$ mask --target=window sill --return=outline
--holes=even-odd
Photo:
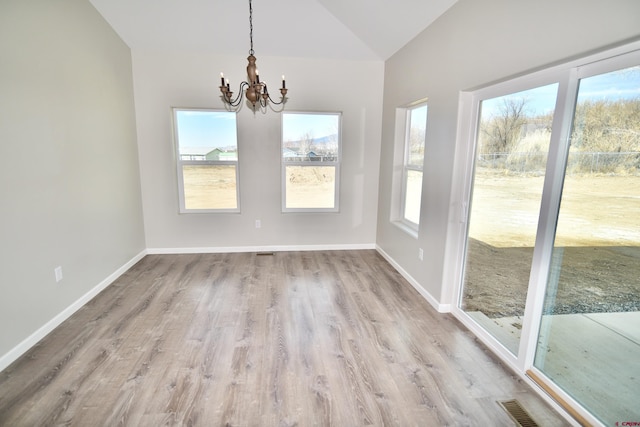
[[[418,239],[418,230],[412,226],[402,221],[392,221],[392,225],[393,224],[401,230],[406,233],[412,237],[416,239]]]

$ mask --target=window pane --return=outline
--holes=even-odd
[[[640,66],[582,79],[580,83],[560,208],[557,222],[550,277],[548,281],[535,364],[541,371],[607,425],[640,420],[639,394],[640,382],[640,96]]]
[[[416,224],[419,224],[420,209],[421,200],[422,182],[423,173],[419,171],[408,170],[405,186],[406,190],[404,212],[404,218]]]
[[[426,132],[427,106],[426,105],[410,110],[408,127],[407,144],[408,155],[407,162],[408,165],[422,168],[424,159],[424,152]]]
[[[317,208],[334,208],[335,200],[335,184],[336,178],[335,174],[336,170],[335,166],[286,166],[286,208],[304,208],[308,209]]]
[[[471,207],[469,218],[464,286],[460,307],[511,352],[517,356],[538,222],[548,152],[550,144],[552,120],[559,85],[554,84],[482,101],[477,143],[476,163]]]
[[[282,123],[283,138],[282,151],[284,161],[306,161],[310,160],[337,161],[339,154],[339,114],[284,113],[283,112]]]
[[[179,156],[179,160],[222,160],[237,161],[236,114],[231,112],[198,110],[176,110],[177,137]]]
[[[183,165],[182,170],[184,187],[185,209],[237,209],[236,172],[236,165]]]

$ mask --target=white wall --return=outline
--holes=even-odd
[[[599,49],[640,35],[640,3],[636,0],[544,0],[533,2],[506,0],[460,0],[450,10],[386,62],[377,236],[377,244],[429,294],[443,305],[452,303],[449,290],[453,284],[446,282],[445,260],[452,179],[452,171],[456,139],[458,99],[460,91],[466,90]],[[419,236],[416,240],[390,223],[391,187],[395,108],[425,97],[429,98],[428,123],[424,170],[423,194]],[[418,261],[418,248],[424,248],[424,261]],[[461,201],[452,201],[457,210]]]
[[[281,115],[272,111],[255,114],[246,107],[237,114],[238,130],[241,214],[179,214],[177,182],[170,107],[224,108],[219,93],[219,73],[223,71],[237,93],[237,83],[246,79],[246,55],[222,56],[201,54],[140,52],[133,50],[133,65],[141,176],[147,245],[151,251],[194,250],[248,250],[252,248],[317,246],[334,247],[371,247],[375,242],[383,76],[384,66],[382,62],[369,62],[263,57],[256,53],[261,78],[271,85],[279,85],[282,73],[287,77],[288,96],[287,111],[341,111],[343,115],[343,160],[341,173],[340,212],[317,214],[281,213],[280,137]],[[262,228],[255,229],[256,219],[261,219]]]
[[[86,0],[3,0],[0,4],[0,341],[0,368],[37,340],[34,335],[45,333],[48,325],[61,314],[138,254],[145,248],[137,154],[130,50]],[[55,283],[54,269],[57,265],[63,268],[63,281]]]

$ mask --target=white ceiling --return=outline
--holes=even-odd
[[[253,38],[256,55],[367,60],[386,60],[454,4],[458,0],[253,0]],[[89,0],[131,49],[172,50],[226,54],[249,53],[249,1],[233,0]]]

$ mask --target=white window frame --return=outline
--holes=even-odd
[[[172,107],[172,113],[174,137],[174,149],[178,187],[179,211],[182,214],[195,213],[240,213],[240,192],[239,169],[239,155],[238,153],[235,160],[182,160],[179,150],[180,146],[179,142],[177,113],[183,111],[222,112],[229,113],[225,110],[209,108],[192,108]],[[184,188],[183,167],[188,165],[203,166],[214,166],[218,165],[225,166],[234,166],[235,170],[236,194],[236,208],[208,209],[186,209]],[[237,152],[239,152],[239,142],[236,136],[236,144]],[[237,116],[236,118],[236,134],[237,136]]]
[[[341,163],[342,157],[342,112],[336,112],[298,111],[282,112],[281,127],[281,145],[280,150],[281,172],[281,208],[283,213],[308,213],[329,212],[327,213],[339,212]],[[325,160],[315,161],[285,161],[283,156],[284,140],[284,114],[330,115],[338,117],[338,131],[337,135],[338,141],[338,151],[336,160],[330,161]],[[287,208],[286,191],[287,180],[286,177],[286,170],[287,166],[314,167],[335,167],[334,197],[334,206],[331,208]]]
[[[391,222],[412,236],[416,238],[418,237],[419,224],[407,219],[405,210],[406,204],[408,175],[410,171],[416,171],[421,173],[424,181],[424,155],[422,165],[409,165],[410,151],[409,143],[411,124],[411,111],[418,108],[427,107],[427,117],[428,115],[428,99],[424,98],[407,105],[396,109],[395,133],[394,170],[392,197]],[[426,134],[425,136],[425,150],[426,148]],[[419,204],[422,202],[422,194]]]

